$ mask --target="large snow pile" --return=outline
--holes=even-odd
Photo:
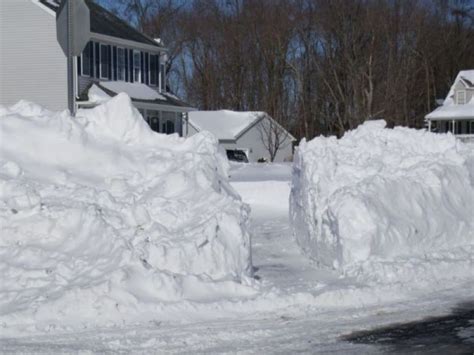
[[[227,183],[227,164],[217,156],[217,141],[209,134],[198,134],[188,139],[157,134],[151,131],[125,94],[120,94],[103,105],[91,110],[80,110],[76,118],[72,118],[66,113],[51,113],[31,103],[21,102],[9,108],[0,107],[0,324],[45,323],[63,318],[73,322],[97,318],[94,322],[121,319],[131,314],[147,313],[159,304],[181,300],[206,301],[226,295],[238,297],[253,294],[249,276],[251,271],[250,242],[247,227],[248,209]]]
[[[297,152],[293,168],[292,189],[290,199],[290,216],[293,232],[297,242],[306,254],[321,265],[344,270],[369,270],[389,278],[388,272],[396,279],[398,270],[424,259],[443,266],[448,271],[450,261],[459,258],[466,262],[464,271],[474,276],[472,268],[474,239],[474,168],[472,154],[450,134],[442,135],[400,127],[387,130],[385,121],[370,121],[347,133],[341,139],[320,137],[308,142],[302,141]],[[386,261],[390,261],[390,272],[382,268],[388,268]]]

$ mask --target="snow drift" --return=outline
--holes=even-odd
[[[205,301],[224,295],[241,296],[254,293],[249,277],[251,272],[250,241],[247,226],[248,209],[227,183],[227,164],[217,156],[217,141],[209,134],[198,134],[188,139],[157,134],[151,131],[125,93],[92,110],[80,110],[74,119],[66,113],[52,113],[24,100],[11,108],[0,107],[0,324],[47,322],[60,318],[75,322],[86,319],[120,319],[124,315],[148,312],[159,303],[182,300]]]
[[[308,142],[302,141],[295,156],[290,201],[290,216],[294,237],[304,253],[321,265],[344,270],[358,270],[362,264],[363,269],[387,275],[385,260],[392,261],[392,271],[415,263],[424,258],[447,264],[459,254],[450,253],[455,250],[464,255],[462,259],[472,263],[474,239],[474,168],[471,152],[451,135],[432,134],[424,131],[398,127],[387,130],[385,121],[369,121],[344,135],[341,139],[320,137]],[[472,264],[465,272],[472,274]]]

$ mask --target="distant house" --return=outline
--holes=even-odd
[[[127,92],[134,103],[153,130],[165,133],[181,133],[183,113],[189,111],[190,107],[167,91],[165,67],[167,50],[159,40],[151,39],[91,0],[85,0],[90,12],[90,39],[81,56],[75,58],[76,87],[75,91],[78,107],[93,107],[106,98],[121,92]],[[56,15],[61,0],[2,0],[0,6],[0,105],[11,105],[22,99],[32,101],[54,111],[67,109],[67,61],[57,41],[56,30]]]
[[[264,112],[239,112],[224,110],[219,111],[193,111],[189,112],[187,120],[183,129],[185,135],[190,136],[200,131],[209,131],[218,139],[221,149],[224,150],[229,158],[243,151],[250,162],[256,162],[259,160],[273,161],[278,162],[291,161],[293,153],[293,144],[296,139],[285,129]]]
[[[467,70],[459,72],[446,98],[441,106],[437,108],[432,112],[425,116],[429,130],[442,133],[451,132],[459,138],[463,140],[469,140],[474,139],[474,70]]]

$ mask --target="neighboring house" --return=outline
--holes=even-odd
[[[119,18],[90,0],[85,0],[90,12],[90,39],[81,56],[75,58],[76,85],[75,90],[78,107],[93,107],[106,98],[121,92],[127,92],[134,103],[153,130],[166,133],[181,132],[183,113],[191,109],[188,105],[167,92],[165,72],[166,49],[159,40],[154,40],[141,33]],[[56,30],[56,13],[59,8],[60,0],[0,0],[0,105],[11,105],[22,99],[32,101],[54,111],[67,109],[67,60],[57,41]]]
[[[442,133],[451,132],[459,138],[463,140],[474,140],[474,70],[466,70],[459,72],[443,104],[432,112],[425,116],[429,130]]]
[[[183,129],[184,135],[189,136],[203,130],[211,132],[218,140],[221,149],[227,152],[228,157],[233,154],[236,150],[246,152],[249,162],[256,162],[262,158],[268,161],[272,160],[276,162],[291,161],[293,153],[293,144],[296,139],[287,131],[267,114],[263,112],[239,112],[224,110],[219,111],[191,111],[188,115],[188,120],[184,122],[185,126]]]

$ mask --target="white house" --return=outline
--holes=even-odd
[[[82,55],[74,58],[76,84],[75,93],[78,107],[91,107],[96,105],[105,97],[114,96],[120,92],[128,93],[134,104],[154,131],[165,133],[181,133],[183,113],[190,111],[190,107],[167,91],[165,67],[167,50],[161,42],[148,37],[91,0],[84,0],[90,11],[90,39],[83,51]],[[60,0],[0,0],[0,104],[9,106],[22,99],[32,101],[54,111],[67,109],[67,59],[57,42],[56,27],[56,15],[60,7]]]
[[[459,72],[449,92],[442,105],[429,114],[425,116],[429,130],[442,133],[451,132],[462,140],[474,140],[474,70],[465,70]]]
[[[250,162],[256,162],[260,159],[277,162],[291,161],[293,153],[293,144],[296,140],[292,135],[265,112],[239,112],[224,110],[219,111],[190,111],[188,114],[188,120],[185,120],[183,129],[184,135],[189,136],[203,130],[208,131],[215,135],[219,142],[220,147],[225,151],[230,159],[236,151],[241,151],[245,152]]]

